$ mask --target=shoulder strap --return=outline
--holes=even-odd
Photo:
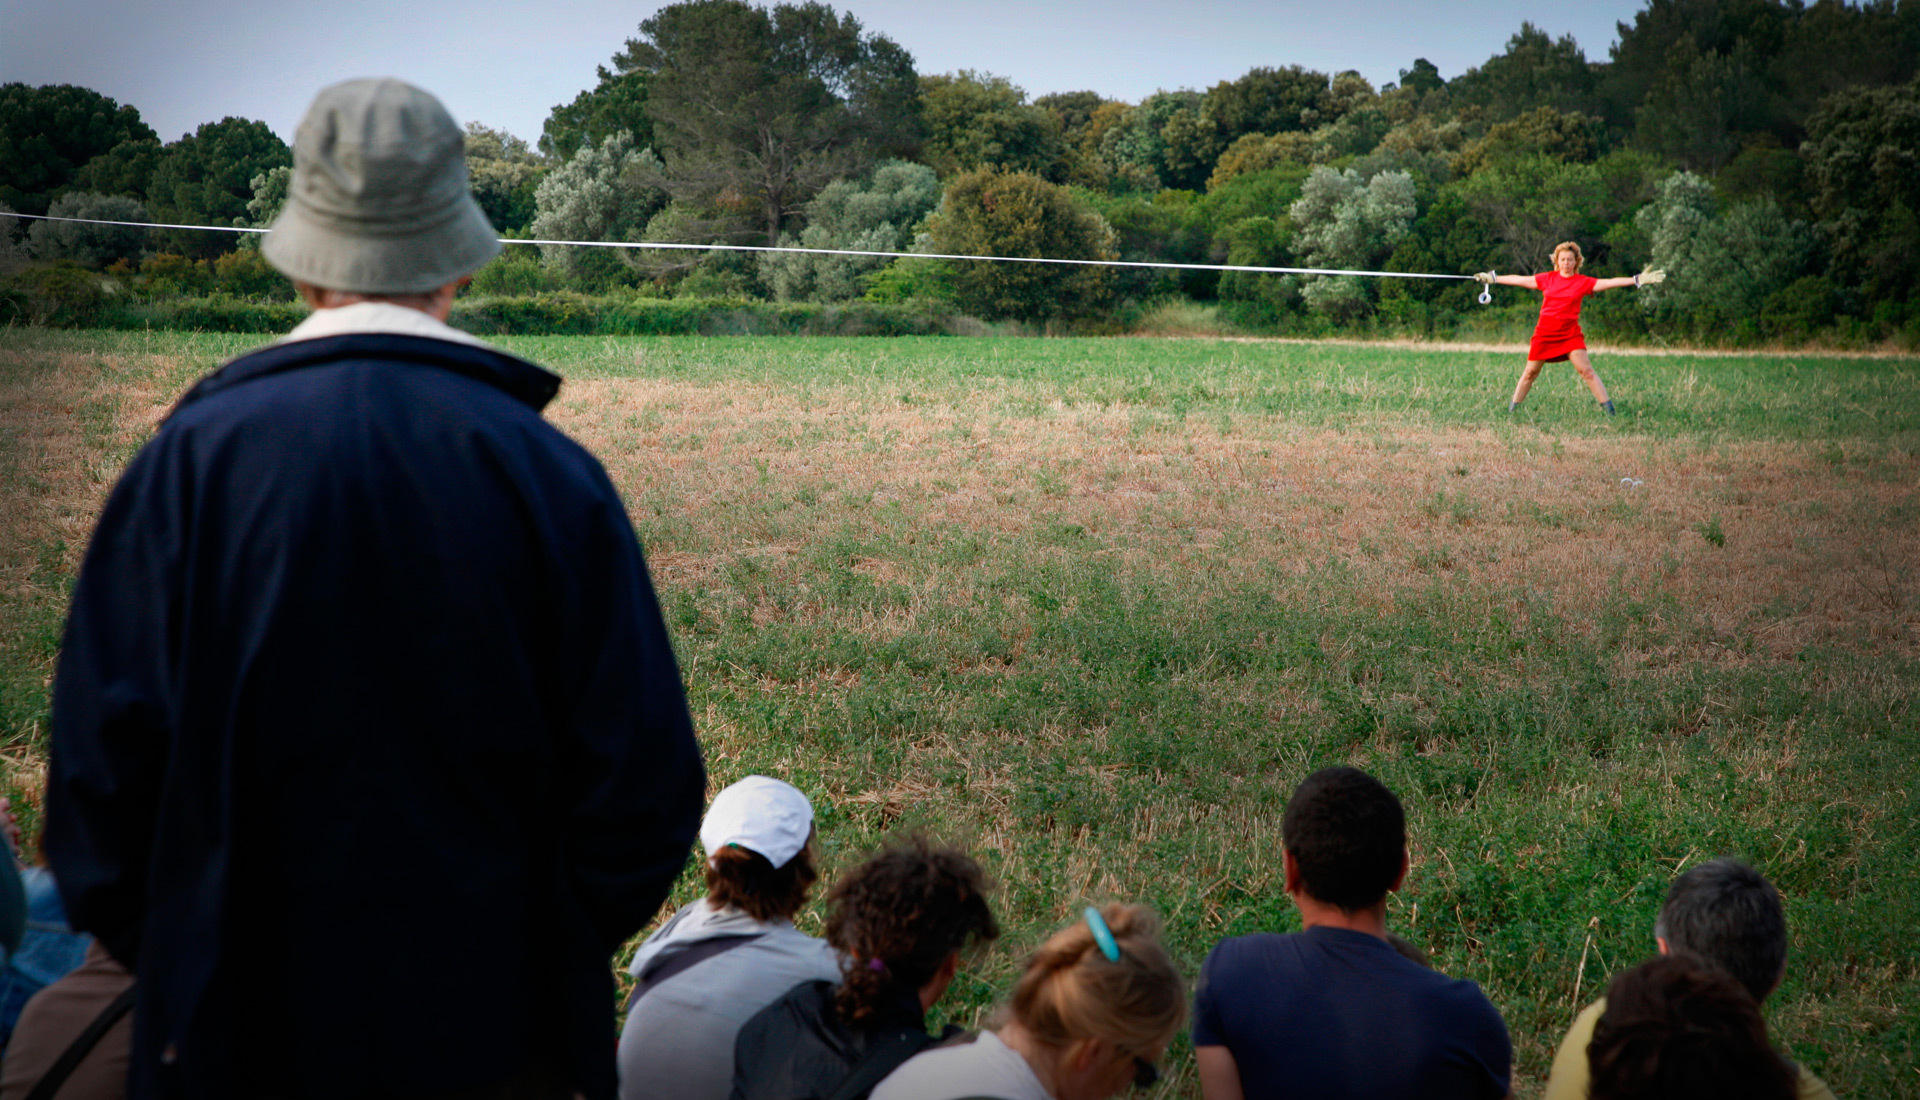
[[[130,984],[74,1039],[27,1094],[27,1100],[52,1100],[74,1071],[93,1049],[108,1030],[131,1010],[136,1000],[136,985]]]
[[[762,937],[765,933],[747,933],[713,937],[676,951],[662,951],[646,964],[640,973],[627,1005],[629,1010],[645,994],[660,984],[698,963],[714,957]]]
[[[827,1100],[865,1100],[873,1088],[910,1058],[933,1043],[934,1039],[923,1030],[913,1029],[892,1034],[874,1045]]]

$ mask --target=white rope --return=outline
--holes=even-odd
[[[84,219],[46,215],[34,215],[9,211],[0,211],[0,216],[69,223],[124,226],[143,228],[158,228],[265,234],[270,230],[255,228],[192,225],[182,224],[139,222],[91,219]]]
[[[1423,279],[1472,280],[1472,276],[1463,275],[1364,270],[1190,263],[901,252],[714,243],[706,244],[663,242],[614,242],[499,238],[501,244],[669,250],[757,252],[897,258],[956,260],[1229,272]],[[9,217],[86,224],[264,234],[271,230],[261,228],[153,223],[75,218],[0,212]],[[1483,292],[1482,302],[1490,300]]]

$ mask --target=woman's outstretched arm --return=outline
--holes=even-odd
[[[1536,278],[1532,275],[1496,275],[1490,271],[1474,277],[1477,281],[1539,290]]]
[[[1603,279],[1597,280],[1592,290],[1592,294],[1616,288],[1657,285],[1665,280],[1665,274],[1663,270],[1654,269],[1642,272],[1638,276]]]

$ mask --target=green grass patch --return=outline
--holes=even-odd
[[[1189,973],[1219,937],[1299,923],[1281,888],[1279,817],[1288,790],[1314,766],[1348,762],[1377,771],[1408,804],[1415,867],[1389,918],[1447,971],[1483,984],[1515,1035],[1519,1095],[1536,1095],[1561,1032],[1612,973],[1652,953],[1651,920],[1675,871],[1723,852],[1752,859],[1784,890],[1794,937],[1787,981],[1767,1006],[1779,1040],[1844,1096],[1920,1096],[1912,1005],[1919,992],[1920,652],[1920,393],[1914,360],[1598,355],[1623,414],[1609,420],[1570,374],[1551,368],[1517,418],[1504,413],[1517,357],[1436,350],[1190,340],[503,337],[500,343],[569,377],[549,416],[604,458],[646,545],[716,783],[759,770],[788,777],[815,796],[827,867],[845,867],[894,830],[923,826],[973,846],[995,873],[1009,938],[970,963],[942,1011],[970,1024],[1010,986],[1023,952],[1091,899],[1152,903]],[[44,752],[45,681],[79,538],[58,516],[91,507],[148,423],[146,409],[252,339],[212,335],[31,331],[0,352],[0,503],[10,507],[0,607],[0,701],[10,790],[28,797]],[[1160,1095],[1199,1095],[1184,1046]],[[70,416],[62,451],[45,415]]]

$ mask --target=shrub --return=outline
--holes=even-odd
[[[92,324],[109,300],[101,277],[70,261],[29,267],[9,280],[14,292],[9,296],[7,308],[17,313],[28,324],[68,327]]]
[[[1070,259],[1114,259],[1113,231],[1103,218],[1077,201],[1068,190],[1026,172],[1001,173],[990,169],[956,175],[928,226],[933,251],[953,254]],[[955,261],[951,280],[956,300],[964,309],[991,318],[1037,319],[1085,315],[1104,303],[1110,292],[1110,272],[1102,267],[1055,264]]]
[[[123,257],[137,256],[147,242],[149,230],[127,226],[77,224],[72,222],[37,221],[29,231],[32,253],[36,259],[72,261],[96,269]],[[123,196],[73,192],[56,199],[49,210],[49,216],[59,217],[139,222],[151,221],[146,208],[138,201]]]
[[[1681,171],[1659,184],[1656,200],[1635,215],[1651,241],[1651,264],[1666,270],[1669,281],[1645,294],[1645,300],[1661,316],[1692,327],[1703,334],[1726,335],[1730,328],[1759,317],[1774,293],[1788,287],[1811,262],[1817,245],[1811,229],[1804,222],[1787,218],[1771,198],[1737,205],[1719,214],[1710,184],[1700,176]]]
[[[170,297],[208,293],[213,289],[216,278],[211,263],[192,260],[178,254],[162,252],[147,258],[140,266],[144,293],[149,297]]]
[[[150,307],[148,311],[134,311],[126,318],[129,323],[140,322],[159,328],[177,330],[246,333],[284,333],[300,323],[309,313],[306,306],[292,302],[267,303],[240,299],[227,294],[215,294],[205,297],[180,299]]]
[[[1804,276],[1768,296],[1761,312],[1761,320],[1767,335],[1788,340],[1803,340],[1832,324],[1838,311],[1838,287],[1826,276]]]
[[[740,300],[757,297],[754,281],[749,275],[728,265],[703,261],[674,287],[674,297],[682,298]]]
[[[1269,325],[1278,317],[1300,305],[1299,276],[1228,271],[1218,281],[1218,293],[1223,302],[1244,303],[1228,310],[1228,314],[1242,323]],[[1241,219],[1221,234],[1228,247],[1226,262],[1233,265],[1256,266],[1286,266],[1292,239],[1292,222],[1263,216]]]
[[[1222,320],[1219,306],[1203,304],[1181,298],[1169,298],[1154,303],[1144,308],[1127,330],[1132,334],[1163,336],[1211,336],[1232,335],[1238,331],[1236,327]]]
[[[292,282],[269,264],[257,250],[240,250],[219,256],[213,263],[214,275],[222,292],[244,298],[290,299],[294,292]]]
[[[1342,171],[1319,167],[1308,177],[1301,197],[1289,208],[1304,266],[1352,269],[1376,267],[1410,231],[1416,211],[1413,182],[1406,172],[1384,172],[1364,183],[1353,169]],[[1354,277],[1309,276],[1301,287],[1301,295],[1313,309],[1338,319],[1351,320],[1369,311],[1373,292],[1368,284]]]
[[[952,267],[946,261],[917,258],[899,258],[863,279],[866,287],[862,300],[874,303],[897,303],[919,302],[945,304],[953,302]]]
[[[471,292],[477,296],[522,296],[562,289],[563,280],[541,260],[539,254],[524,245],[509,246],[497,257],[480,268],[472,277]]]
[[[936,207],[942,193],[932,168],[898,160],[882,163],[865,184],[842,180],[831,183],[806,205],[808,224],[798,237],[783,237],[783,244],[814,248],[877,251],[904,251],[913,244],[913,227]],[[758,258],[760,277],[779,300],[844,300],[861,296],[863,278],[889,265],[885,257],[767,253]]]
[[[581,241],[633,241],[668,200],[656,183],[663,165],[650,149],[635,148],[632,135],[622,130],[597,145],[583,146],[570,160],[548,172],[535,189],[537,212],[530,228],[533,238]],[[566,275],[582,271],[603,276],[624,261],[635,262],[635,258],[617,250],[541,246],[546,262]]]

